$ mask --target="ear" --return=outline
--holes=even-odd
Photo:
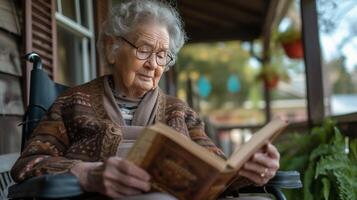
[[[104,46],[105,52],[105,56],[107,60],[107,61],[109,64],[113,64],[115,63],[116,49],[117,48],[114,48],[116,44],[115,43],[115,38],[111,37],[106,37],[104,42],[105,48]]]

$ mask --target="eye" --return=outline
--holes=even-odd
[[[160,52],[158,52],[157,55],[158,58],[162,59],[166,58],[167,54],[166,52],[162,51]]]
[[[137,49],[139,50],[137,52],[141,54],[148,55],[152,54],[151,53],[151,51],[146,51]]]

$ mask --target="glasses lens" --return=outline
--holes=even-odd
[[[163,51],[156,53],[156,56],[157,64],[162,66],[165,65],[166,65],[167,61],[167,53]]]
[[[137,48],[136,54],[137,58],[143,60],[149,58],[152,53],[153,52],[149,49],[144,47],[141,47]]]
[[[173,59],[172,58],[169,54],[169,53],[165,51],[163,51],[155,53],[155,56],[157,64],[161,66],[165,66],[169,64]],[[144,60],[149,58],[153,53],[150,49],[143,47],[138,47],[136,51],[136,57],[141,60]]]

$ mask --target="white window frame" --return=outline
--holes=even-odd
[[[64,28],[77,36],[82,39],[81,44],[81,49],[83,53],[82,60],[83,66],[79,73],[75,73],[79,76],[75,79],[79,80],[83,79],[84,82],[88,82],[96,77],[96,69],[95,64],[96,66],[95,48],[94,27],[93,12],[93,8],[92,1],[86,0],[83,1],[85,6],[87,10],[88,28],[81,25],[82,18],[81,20],[80,0],[74,0],[75,4],[75,9],[76,19],[75,21],[67,16],[63,15],[62,8],[62,0],[57,0],[57,10],[55,14],[56,21],[58,25]],[[90,46],[90,53],[88,50]]]

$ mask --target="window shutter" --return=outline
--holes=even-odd
[[[25,8],[24,16],[25,32],[24,36],[25,38],[25,44],[24,53],[35,52],[41,56],[44,70],[48,73],[51,78],[54,78],[55,74],[56,65],[57,59],[57,37],[55,15],[55,0],[24,0]],[[26,71],[25,75],[26,91],[26,102],[28,102],[30,73],[32,67],[31,63],[26,62]]]

